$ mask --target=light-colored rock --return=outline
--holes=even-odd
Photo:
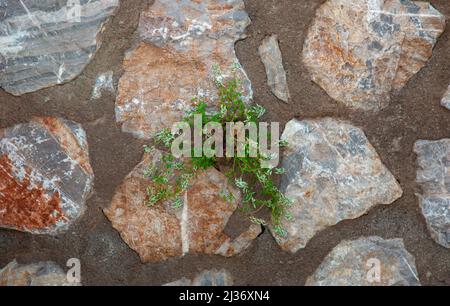
[[[278,37],[275,35],[271,35],[273,36],[266,37],[259,48],[259,54],[261,59],[265,66],[268,82],[269,87],[271,88],[272,92],[276,97],[285,102],[288,103],[290,98],[290,94],[288,86],[287,81],[286,73],[283,66],[282,54],[278,44]]]
[[[432,237],[435,241],[446,248],[450,248],[450,139],[444,139],[437,141],[428,141],[420,140],[415,143],[414,151],[418,156],[418,168],[416,180],[421,187],[421,194],[417,194],[420,204],[421,209]]]
[[[350,107],[365,110],[378,110],[387,106],[392,92],[399,90],[425,65],[431,56],[433,47],[445,28],[445,17],[428,3],[405,0],[329,0],[319,7],[306,39],[303,52],[303,62],[310,71],[312,79],[318,84],[334,99]]]
[[[204,286],[202,287],[209,286],[233,286],[233,279],[231,275],[225,270],[219,270],[221,271],[214,270],[209,271],[204,271],[198,275],[192,280],[187,278],[183,278],[177,281],[166,284],[163,286]]]
[[[450,110],[450,85],[449,85],[447,90],[442,99],[441,104],[441,105]]]
[[[68,1],[50,0],[43,1],[29,0],[3,0],[0,21],[0,87],[15,95],[20,95],[70,81],[79,75],[90,61],[100,46],[99,34],[108,18],[113,15],[119,4],[119,0],[96,0],[86,1],[72,0]],[[78,2],[80,6],[74,5]]]
[[[334,248],[315,272],[314,274],[307,279],[306,286],[420,286],[420,283],[414,257],[406,250],[402,239],[396,239],[386,240],[375,236],[349,241],[344,241]]]
[[[119,82],[118,95],[116,102],[116,117],[118,122],[122,124],[122,130],[140,138],[151,138],[152,133],[168,127],[179,121],[191,106],[194,98],[199,97],[213,104],[217,102],[217,90],[215,82],[217,71],[213,67],[219,68],[225,78],[232,76],[235,69],[236,76],[242,80],[243,99],[247,102],[253,97],[250,81],[236,58],[234,46],[236,41],[245,37],[244,33],[246,28],[251,22],[244,8],[243,0],[207,0],[203,1],[187,0],[180,1],[166,0],[155,0],[154,4],[141,15],[138,33],[141,40],[137,47],[129,52],[124,61],[124,73]]]
[[[114,196],[111,204],[104,212],[111,222],[114,228],[118,230],[126,243],[139,254],[142,262],[156,262],[165,260],[172,257],[181,257],[188,253],[195,253],[216,254],[224,256],[232,256],[244,251],[261,232],[261,226],[253,225],[245,232],[233,240],[223,232],[229,219],[236,209],[241,197],[238,190],[228,184],[227,178],[217,170],[211,168],[200,174],[194,180],[189,190],[185,195],[183,208],[175,208],[169,201],[149,207],[146,204],[147,195],[146,191],[152,181],[145,177],[145,171],[152,165],[159,166],[161,161],[161,151],[155,151],[147,156],[127,177]],[[235,200],[229,203],[221,196],[221,192],[226,192],[234,195]]]
[[[58,234],[67,230],[69,226],[84,213],[86,201],[92,190],[94,177],[92,169],[89,162],[88,147],[85,133],[81,126],[73,122],[61,119],[51,118],[34,118],[30,123],[22,124],[0,131],[0,227],[13,229],[38,234]]]
[[[379,204],[390,204],[402,196],[402,189],[394,177],[383,164],[374,148],[368,141],[362,130],[342,121],[338,121],[330,118],[326,119],[298,121],[294,119],[288,123],[281,138],[289,142],[289,146],[285,152],[281,165],[286,169],[286,173],[282,177],[280,189],[285,195],[293,201],[293,205],[287,209],[292,218],[287,218],[281,222],[286,233],[284,237],[275,235],[278,242],[283,249],[295,252],[305,247],[309,240],[318,232],[343,220],[359,218],[373,207]]]
[[[105,91],[113,93],[115,92],[113,80],[113,71],[107,71],[109,72],[102,73],[97,76],[93,89],[91,96],[91,100],[96,100],[101,98],[102,97],[102,93]]]
[[[54,262],[43,262],[27,265],[20,265],[14,260],[1,270],[0,271],[0,286],[78,286],[82,284],[78,283],[70,283],[67,279],[66,273]]]

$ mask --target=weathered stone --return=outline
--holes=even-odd
[[[329,118],[324,119],[299,121],[293,120],[288,123],[282,136],[289,144],[282,161],[282,166],[286,169],[286,173],[282,177],[280,189],[287,197],[293,200],[293,205],[288,208],[288,212],[292,216],[281,222],[286,233],[285,237],[275,235],[278,242],[284,250],[295,252],[305,247],[309,240],[318,232],[343,220],[357,218],[366,213],[377,204],[390,204],[402,196],[402,190],[397,181],[383,164],[375,150],[368,141],[362,130],[347,123]]]
[[[450,110],[450,84],[447,90],[442,99],[441,104],[443,106]]]
[[[415,264],[415,258],[406,250],[402,239],[396,239],[386,240],[375,236],[373,237],[361,238],[351,241],[343,241],[331,251],[313,275],[308,278],[306,284],[308,286],[420,286],[420,282]]]
[[[115,92],[113,81],[113,71],[107,71],[109,72],[102,73],[97,76],[93,89],[91,96],[91,100],[96,100],[101,98],[102,96],[103,91],[105,91],[113,93]]]
[[[43,262],[27,265],[20,265],[14,260],[1,270],[0,271],[0,286],[78,286],[82,284],[78,283],[72,283],[68,282],[66,274],[55,262]]]
[[[119,0],[71,0],[67,1],[51,0],[42,1],[28,0],[2,0],[0,4],[0,87],[15,95],[20,95],[70,81],[80,74],[91,59],[101,44],[98,34],[102,31],[104,23],[115,11],[119,4]]]
[[[187,278],[183,278],[177,281],[166,284],[163,286],[233,286],[233,279],[231,275],[225,270],[219,270],[221,271],[214,270],[209,271],[204,271],[198,275],[192,280]]]
[[[352,108],[367,110],[378,110],[388,105],[391,92],[400,90],[427,62],[431,56],[433,47],[445,28],[445,17],[428,3],[405,0],[329,0],[319,7],[304,44],[303,60],[310,72],[313,80],[318,84],[334,99]]]
[[[119,91],[116,103],[116,117],[123,130],[141,138],[151,138],[152,133],[171,126],[180,120],[193,103],[192,99],[198,97],[206,100],[212,104],[216,103],[217,91],[215,83],[217,68],[221,70],[224,77],[232,76],[233,70],[243,83],[244,101],[250,101],[252,97],[251,83],[236,58],[234,46],[236,41],[245,37],[244,32],[250,22],[242,0],[207,0],[203,1],[187,0],[180,1],[166,0],[156,0],[149,10],[142,13],[138,30],[141,41],[136,48],[129,52],[124,61],[124,73],[119,82]]]
[[[117,191],[109,208],[104,210],[105,214],[111,221],[114,228],[118,230],[126,243],[139,254],[143,262],[156,262],[165,260],[171,257],[180,257],[188,253],[195,253],[216,254],[229,257],[239,253],[246,249],[250,244],[261,232],[261,226],[253,225],[245,232],[233,240],[223,232],[230,217],[236,209],[241,197],[238,190],[229,185],[226,177],[215,169],[209,169],[195,177],[189,190],[185,195],[183,207],[175,209],[170,201],[150,207],[146,205],[147,196],[146,191],[151,184],[151,180],[145,177],[145,171],[152,165],[159,166],[161,162],[161,152],[156,150],[152,154],[145,156],[144,160],[131,172]],[[228,202],[221,196],[222,192],[227,192],[234,195],[235,200]]]
[[[18,125],[9,129],[0,130],[0,227],[13,229],[38,234],[58,234],[68,229],[69,225],[81,216],[85,209],[85,202],[91,192],[94,176],[89,162],[88,147],[85,133],[81,126],[73,122],[61,119],[49,118],[34,118],[30,123]]]
[[[443,139],[438,141],[427,141],[421,140],[415,143],[414,151],[418,156],[417,182],[422,188],[421,194],[417,194],[420,203],[421,209],[432,237],[435,241],[446,248],[450,248],[450,139]]]
[[[286,73],[283,66],[282,54],[278,44],[278,37],[275,35],[271,35],[273,36],[266,37],[259,48],[259,54],[261,59],[265,66],[268,82],[273,94],[278,98],[284,102],[288,103],[290,98],[290,94],[288,86],[287,81]]]

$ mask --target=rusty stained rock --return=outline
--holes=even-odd
[[[307,279],[306,286],[420,286],[417,270],[415,264],[415,258],[406,250],[402,239],[394,239],[386,240],[375,236],[370,237],[366,237],[351,241],[343,241],[330,252],[314,274]]]
[[[51,118],[34,118],[30,123],[22,124],[0,131],[0,227],[38,234],[58,234],[67,230],[70,224],[80,217],[85,209],[85,202],[91,192],[94,178],[93,172],[89,162],[88,147],[85,133],[81,126],[73,122],[61,119]]]
[[[193,104],[192,99],[198,97],[206,100],[211,103],[215,103],[217,95],[215,66],[221,69],[224,78],[231,77],[233,69],[243,82],[244,101],[249,102],[253,95],[250,81],[236,58],[234,46],[236,41],[245,38],[245,29],[251,23],[242,0],[207,0],[203,1],[187,0],[178,1],[168,0],[156,0],[148,10],[142,13],[138,29],[140,43],[128,53],[124,61],[124,73],[119,82],[116,104],[116,119],[122,126],[123,131],[131,133],[136,137],[150,139],[153,133],[167,127],[171,128],[173,124],[181,120],[184,114]]]
[[[286,209],[292,217],[283,219],[282,227],[286,232],[285,236],[274,233],[276,240],[284,250],[295,252],[305,247],[309,240],[317,233],[344,220],[357,218],[367,213],[370,209],[379,204],[390,204],[402,196],[402,190],[396,179],[383,164],[375,150],[367,139],[363,131],[343,121],[339,121],[331,118],[299,121],[294,119],[287,123],[282,139],[288,142],[289,146],[285,152],[282,161],[282,167],[286,169],[286,173],[282,176],[280,189],[294,204]]]
[[[447,90],[442,99],[441,104],[444,107],[450,110],[450,85],[449,85]]]
[[[290,94],[288,86],[287,81],[286,73],[283,66],[282,54],[278,42],[278,38],[276,35],[272,35],[265,38],[259,48],[259,54],[261,59],[265,66],[267,76],[268,84],[272,91],[272,92],[276,97],[284,102],[288,103],[290,98]]]
[[[199,274],[192,280],[185,277],[181,279],[164,285],[165,286],[203,286],[201,287],[210,286],[233,286],[233,279],[229,272],[225,270],[219,270],[221,271],[215,270],[208,270],[204,271]]]
[[[447,248],[450,248],[450,139],[443,139],[436,141],[430,141],[420,140],[415,143],[414,150],[418,157],[418,168],[416,179],[422,190],[417,195],[419,199],[421,209],[432,237],[437,243]]]
[[[172,257],[181,257],[188,253],[195,253],[216,254],[228,257],[238,254],[250,246],[251,242],[261,233],[261,225],[251,225],[249,229],[233,240],[223,232],[229,219],[236,209],[241,197],[238,191],[228,184],[226,177],[215,169],[209,169],[197,176],[193,181],[189,190],[185,195],[183,208],[175,209],[169,201],[150,207],[146,205],[147,196],[146,191],[151,182],[145,175],[146,169],[152,165],[158,166],[161,161],[161,152],[156,150],[151,154],[145,156],[143,161],[130,173],[116,192],[111,204],[104,212],[111,222],[114,228],[120,232],[121,236],[128,245],[139,254],[142,262],[160,262]],[[234,195],[235,200],[231,202],[226,201],[220,194],[226,191]]]
[[[69,283],[66,274],[55,262],[42,262],[26,265],[19,265],[15,259],[0,271],[0,287],[3,286],[78,286],[82,284],[78,283]]]
[[[10,93],[16,95],[20,95],[70,81],[79,75],[91,60],[101,44],[100,34],[107,19],[114,14],[119,4],[119,0],[64,1],[54,0],[39,1],[33,0],[2,0],[0,6],[0,86]],[[76,6],[77,2],[81,6]]]
[[[352,108],[366,110],[378,110],[388,106],[391,92],[400,90],[427,62],[432,55],[432,49],[445,28],[445,17],[428,3],[405,0],[329,0],[319,7],[306,39],[303,52],[303,62],[309,70],[313,81],[319,85],[334,99]]]

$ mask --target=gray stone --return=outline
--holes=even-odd
[[[90,61],[100,46],[99,34],[108,18],[114,14],[119,4],[119,0],[71,0],[67,1],[53,0],[40,1],[32,0],[2,0],[0,4],[1,11],[0,22],[0,86],[10,93],[16,95],[27,93],[70,81],[79,75]]]
[[[115,92],[113,80],[113,71],[107,71],[109,72],[102,73],[97,76],[93,89],[91,96],[91,100],[96,100],[101,98],[104,91],[113,93]]]
[[[416,142],[414,150],[418,157],[418,168],[416,180],[421,187],[422,191],[417,195],[419,199],[421,209],[432,237],[435,241],[446,248],[450,248],[450,139],[444,139],[437,141],[429,141],[421,140]]]
[[[26,265],[19,265],[15,259],[0,271],[0,286],[80,286],[82,283],[70,283],[67,279],[66,273],[54,262],[42,262]]]
[[[88,146],[85,132],[80,125],[68,120],[53,118],[34,118],[29,123],[21,124],[0,131],[0,227],[12,229],[38,234],[48,234],[55,235],[66,231],[70,225],[84,213],[86,200],[90,195],[93,187],[94,175],[89,162]]]
[[[373,237],[361,238],[351,241],[343,241],[330,252],[314,274],[307,279],[306,286],[420,286],[420,282],[415,264],[415,258],[406,250],[402,239],[396,239],[386,240],[375,236]]]
[[[166,284],[164,286],[233,286],[233,279],[231,275],[225,270],[211,270],[209,271],[204,271],[198,275],[192,280],[187,278],[183,278],[177,281]]]
[[[310,72],[313,80],[319,85],[334,99],[352,108],[364,110],[380,110],[389,104],[391,93],[400,90],[421,68],[425,66],[432,55],[433,48],[445,28],[445,17],[427,2],[403,0],[328,0],[318,9],[305,41],[302,60]]]
[[[275,35],[271,35],[273,36],[266,37],[259,48],[259,54],[261,59],[265,66],[268,82],[273,94],[278,98],[284,102],[288,103],[290,98],[290,94],[288,86],[287,81],[286,73],[284,69],[281,51],[278,44],[278,37]]]
[[[347,123],[329,118],[324,119],[299,121],[293,119],[286,126],[282,139],[289,142],[289,146],[285,152],[282,161],[282,165],[286,170],[281,181],[281,191],[294,202],[287,210],[290,217],[282,220],[282,226],[286,233],[285,235],[274,234],[278,242],[283,249],[295,252],[305,247],[309,240],[318,232],[343,220],[357,218],[366,213],[373,207],[379,204],[390,204],[402,196],[402,190],[395,178],[383,164],[374,148],[368,141],[362,130]]]
[[[450,85],[449,85],[447,90],[442,99],[441,104],[444,107],[450,110]]]

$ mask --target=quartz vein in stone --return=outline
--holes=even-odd
[[[6,0],[3,5],[3,14],[0,14],[0,87],[15,95],[20,95],[70,81],[80,74],[90,61],[100,45],[99,35],[106,20],[113,15],[119,4],[119,0],[81,0],[79,7],[68,7],[69,2],[54,0],[41,1],[29,0]]]
[[[151,154],[147,155],[144,159],[127,177],[114,196],[111,204],[104,212],[111,222],[114,228],[118,230],[126,243],[139,254],[143,262],[158,262],[173,257],[181,257],[189,253],[217,254],[228,257],[238,254],[248,248],[253,240],[261,233],[261,225],[251,225],[248,230],[233,240],[223,232],[229,219],[236,209],[241,198],[239,191],[229,185],[226,177],[215,169],[209,169],[195,178],[185,196],[183,208],[173,208],[171,201],[159,203],[151,207],[146,205],[147,195],[146,190],[151,184],[151,180],[145,176],[146,170],[152,165],[159,167],[161,163],[161,152],[156,150]],[[223,199],[220,195],[224,190],[234,195],[234,199],[231,203]]]

